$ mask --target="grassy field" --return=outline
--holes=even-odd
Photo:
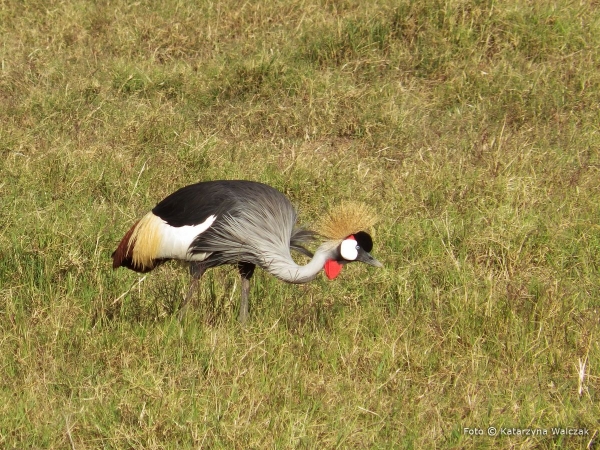
[[[200,2],[168,0],[162,2],[0,1],[0,446],[7,449],[348,448],[600,448],[600,5],[593,1],[321,1]],[[281,189],[299,209],[302,223],[310,227],[332,206],[347,199],[369,202],[379,213],[373,255],[385,264],[384,270],[352,264],[333,283],[322,277],[304,286],[285,285],[259,270],[252,281],[250,322],[245,328],[236,322],[239,293],[237,272],[226,266],[206,273],[195,305],[180,324],[176,312],[190,282],[186,268],[170,263],[143,277],[124,269],[112,271],[110,255],[130,225],[172,190],[197,181],[222,178],[259,180]],[[554,435],[556,428],[584,429],[585,436]],[[546,435],[518,435],[527,428]],[[499,436],[487,436],[490,425]]]

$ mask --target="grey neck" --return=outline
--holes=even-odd
[[[267,262],[263,268],[273,275],[281,280],[289,283],[300,284],[308,282],[314,279],[323,268],[327,260],[333,258],[336,249],[325,243],[318,248],[313,257],[306,265],[300,266],[295,263],[292,259],[278,257],[274,258]]]

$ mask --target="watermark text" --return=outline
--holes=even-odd
[[[476,436],[489,436],[493,437],[498,436],[582,436],[589,436],[589,429],[576,427],[561,427],[539,428],[504,427],[503,427],[488,426],[487,428],[473,427],[463,427],[463,435]]]

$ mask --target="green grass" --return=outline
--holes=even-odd
[[[140,2],[8,2],[0,8],[0,448],[598,448],[600,440],[600,108],[600,13],[594,2],[386,1]],[[351,264],[334,283],[322,278],[303,286],[285,285],[259,270],[252,282],[250,323],[244,328],[235,321],[240,285],[235,271],[224,266],[206,273],[196,305],[181,324],[176,314],[189,282],[186,269],[172,263],[144,276],[111,268],[110,255],[131,223],[173,190],[196,181],[222,178],[259,180],[281,189],[299,209],[302,223],[312,226],[326,209],[346,198],[368,202],[379,212],[373,255],[386,264],[384,270]],[[468,436],[464,427],[531,428],[583,427],[590,436]]]

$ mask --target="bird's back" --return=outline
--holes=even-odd
[[[156,264],[169,259],[204,261],[211,266],[229,263],[248,262],[264,267],[271,255],[289,256],[289,248],[295,234],[296,212],[287,198],[274,188],[258,182],[238,180],[220,180],[203,182],[184,187],[168,196],[160,202],[143,218],[130,229],[113,255],[113,267],[123,266],[139,271],[150,271]]]
[[[295,232],[296,212],[289,200],[279,191],[265,184],[248,181],[237,181],[233,182],[212,182],[219,198],[218,204],[221,208],[212,227],[197,237],[190,248],[192,253],[211,253],[207,261],[216,265],[241,261],[249,262],[265,267],[269,258],[275,254],[291,257],[289,248]]]

